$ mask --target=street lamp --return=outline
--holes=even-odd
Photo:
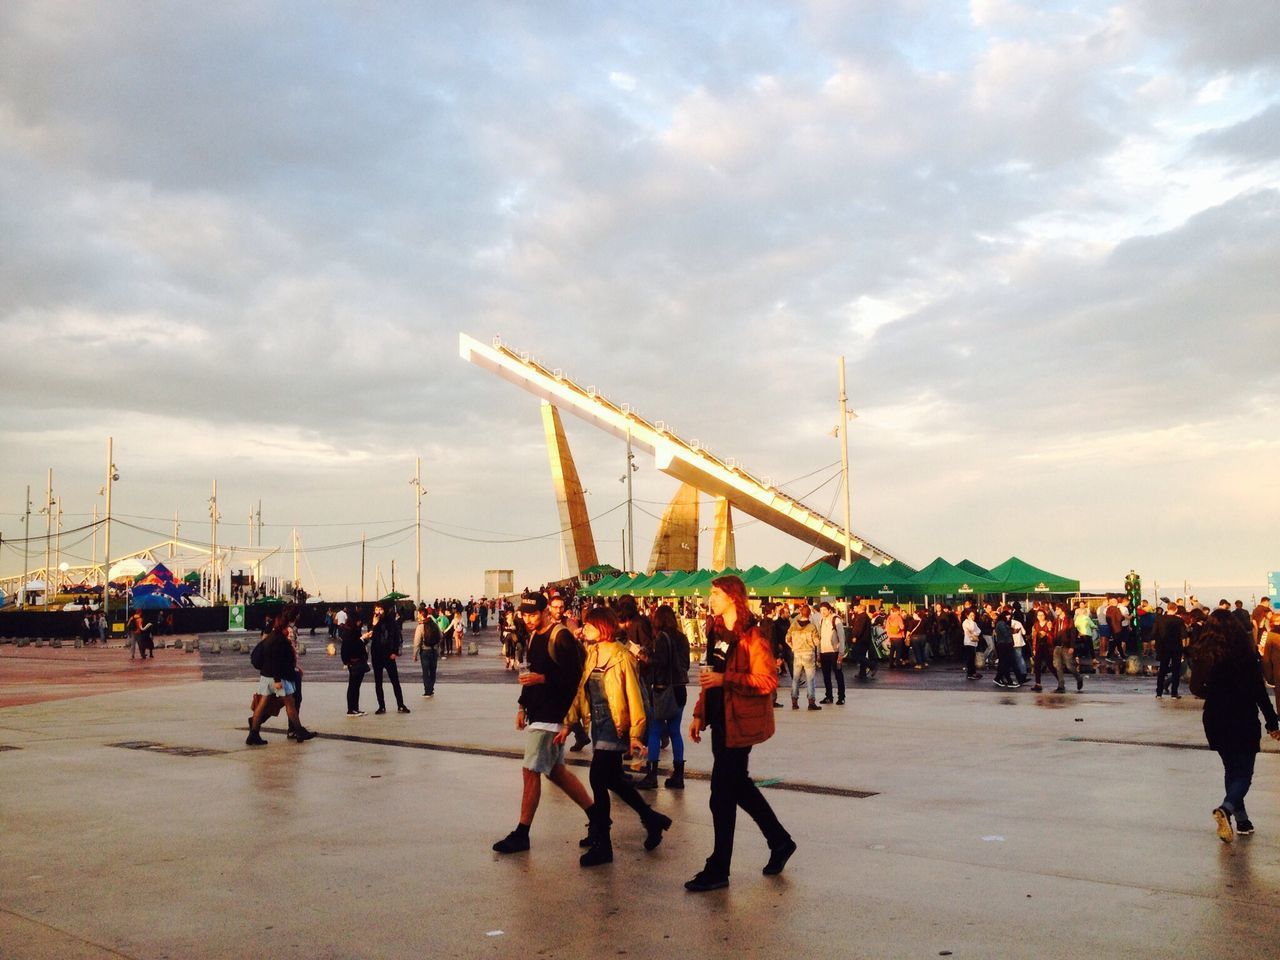
[[[422,553],[421,540],[421,501],[426,493],[421,481],[421,458],[417,457],[415,461],[415,477],[410,480],[409,484],[416,488],[415,497],[415,536],[416,558],[415,574],[416,582],[416,601],[417,605],[422,605],[421,568],[421,557]]]
[[[107,464],[105,490],[104,569],[102,603],[103,623],[110,632],[110,584],[111,508],[113,483],[119,480],[120,476],[113,459],[113,438],[109,436],[107,447]]]

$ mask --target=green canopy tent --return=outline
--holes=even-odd
[[[755,565],[744,571],[741,575],[745,585],[749,587],[754,583],[770,575],[771,571],[764,567],[759,565]]]
[[[782,594],[773,592],[775,585],[786,579],[796,576],[800,571],[789,563],[785,563],[778,569],[748,583],[748,595],[762,597],[780,596]]]
[[[801,598],[840,595],[844,587],[842,573],[826,561],[820,561],[791,577],[777,582],[775,589],[783,596]]]
[[[993,580],[998,581],[1000,593],[1077,593],[1081,590],[1079,581],[1057,575],[1032,565],[1015,556],[991,569],[990,574]]]
[[[607,577],[589,587],[586,592],[592,596],[619,595],[612,592],[618,589],[620,585],[624,584],[629,587],[633,579],[626,574],[619,574],[613,577]]]
[[[911,579],[914,573],[904,564],[898,564],[903,569],[895,569],[894,565],[897,561],[886,565],[878,566],[868,561],[864,563],[857,563],[847,570],[842,585],[844,596],[885,599],[901,596],[913,596],[917,594],[918,589]]]
[[[596,564],[581,571],[581,576],[605,576],[614,577],[622,572],[617,568],[609,564]]]
[[[712,580],[721,575],[718,571],[700,569],[689,576],[675,587],[675,596],[684,597],[692,596],[705,597],[709,592]]]
[[[967,559],[963,559],[956,564],[957,567],[978,576],[990,579],[991,575],[989,570],[974,562]]]
[[[970,571],[948,562],[939,556],[912,578],[917,593],[929,596],[938,595],[951,596],[973,594],[998,594],[1002,592],[999,583],[987,577],[977,576]]]

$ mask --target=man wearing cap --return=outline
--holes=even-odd
[[[581,782],[564,764],[565,745],[554,742],[577,691],[583,664],[581,646],[564,624],[553,621],[547,612],[547,598],[541,594],[531,594],[521,599],[517,612],[530,634],[527,658],[528,671],[518,677],[521,688],[515,726],[527,734],[522,770],[523,788],[519,822],[510,834],[493,844],[493,850],[501,854],[529,850],[529,830],[541,797],[541,778],[545,775],[586,812],[593,802]]]

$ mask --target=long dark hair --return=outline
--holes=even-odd
[[[1256,655],[1252,641],[1236,618],[1228,610],[1218,609],[1210,613],[1201,628],[1196,643],[1197,649],[1196,654],[1201,663],[1210,669],[1227,660],[1247,659]]]
[[[660,633],[664,631],[676,636],[681,632],[674,610],[666,604],[662,604],[655,608],[652,617],[652,622],[654,630]]]
[[[731,599],[736,611],[735,630],[739,632],[746,632],[755,622],[755,618],[748,605],[745,585],[741,578],[735,575],[725,575],[712,580],[711,586],[719,588]]]

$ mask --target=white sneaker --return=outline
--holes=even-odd
[[[348,717],[361,717],[366,715],[366,712],[357,710],[358,711],[348,711],[347,714]]]

